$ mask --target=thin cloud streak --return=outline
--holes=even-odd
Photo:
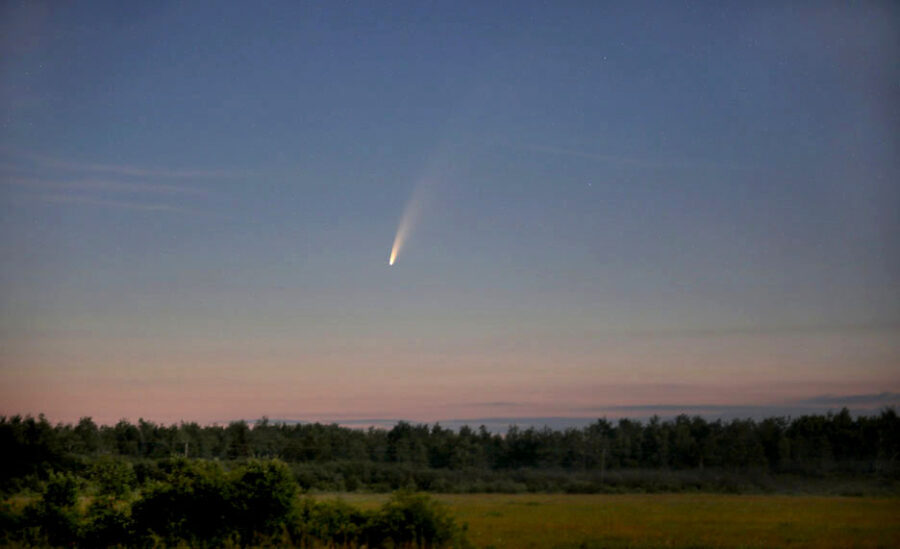
[[[212,192],[199,186],[181,184],[180,180],[191,179],[200,184],[200,179],[235,177],[242,175],[232,172],[208,170],[173,170],[109,164],[72,162],[36,153],[0,147],[0,154],[7,156],[0,167],[0,186],[15,187],[38,193],[27,198],[52,203],[80,204],[138,211],[199,214],[204,212],[178,205],[143,200],[151,196],[179,198],[210,196]],[[128,195],[127,199],[110,197]]]
[[[161,183],[141,183],[96,179],[70,180],[53,180],[37,178],[12,178],[3,180],[3,184],[12,185],[20,187],[80,191],[99,191],[125,193],[179,194],[191,194],[196,195],[209,194],[209,191],[194,187]]]
[[[194,169],[172,169],[136,166],[125,164],[112,164],[70,161],[28,151],[13,150],[3,147],[0,151],[12,157],[29,161],[33,164],[32,168],[43,169],[52,169],[81,172],[101,173],[132,177],[147,177],[181,179],[217,179],[247,177],[249,173],[224,170]]]
[[[870,405],[893,404],[900,403],[900,393],[886,391],[879,393],[851,395],[822,395],[799,401],[799,402],[813,404],[866,404]]]
[[[681,413],[724,414],[733,415],[743,413],[750,415],[758,415],[778,411],[784,413],[820,413],[834,407],[845,407],[857,409],[872,409],[888,406],[900,405],[900,393],[884,392],[877,394],[851,395],[824,395],[780,403],[764,404],[643,404],[626,405],[597,406],[572,410],[576,413],[625,412]]]
[[[199,214],[203,212],[191,209],[162,204],[147,204],[129,201],[104,199],[100,199],[91,197],[63,195],[42,195],[38,198],[43,201],[54,203],[71,203],[91,205],[123,209],[158,212],[167,212],[187,214]]]
[[[197,178],[204,178],[213,179],[241,177],[245,175],[227,171],[217,170],[174,170],[151,168],[143,168],[134,166],[101,164],[85,164],[65,161],[51,160],[46,163],[51,166],[74,171],[79,171],[103,173],[118,175],[140,177],[156,177],[180,179]]]
[[[491,433],[506,433],[510,427],[526,428],[579,429],[592,424],[599,419],[645,421],[656,415],[668,420],[679,415],[700,416],[708,420],[752,419],[757,421],[773,417],[797,417],[805,415],[819,415],[835,411],[834,407],[807,405],[685,405],[658,405],[639,405],[617,406],[583,410],[580,415],[524,416],[490,416],[459,419],[443,419],[432,421],[420,421],[408,418],[402,419],[369,418],[365,419],[340,419],[336,420],[322,419],[310,420],[322,423],[335,423],[345,427],[391,429],[400,421],[416,424],[438,424],[445,428],[457,430],[464,426],[476,429],[483,426]],[[853,416],[869,416],[878,413],[884,407],[848,407]],[[290,422],[300,423],[305,420],[286,420]]]
[[[625,335],[630,337],[647,338],[697,338],[757,335],[780,335],[857,332],[863,333],[870,332],[900,331],[900,321],[886,321],[884,322],[869,322],[838,324],[783,325],[751,326],[735,326],[731,327],[641,330],[634,330],[612,335]]]
[[[522,144],[510,144],[505,146],[517,149],[548,154],[582,158],[604,163],[626,165],[649,168],[711,169],[739,171],[751,171],[759,168],[751,166],[693,159],[668,159],[646,158],[604,154],[574,149],[527,143]]]

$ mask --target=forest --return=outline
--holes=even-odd
[[[824,493],[851,496],[897,496],[900,479],[900,417],[889,407],[877,415],[853,417],[846,409],[825,415],[728,421],[682,416],[669,420],[598,420],[581,429],[560,430],[510,427],[505,434],[492,434],[484,427],[453,430],[439,426],[399,422],[390,429],[355,429],[334,425],[236,421],[225,426],[190,423],[162,425],[142,420],[101,426],[84,417],[76,424],[51,424],[46,417],[0,417],[0,490],[0,543],[28,546],[265,546],[468,547],[466,524],[461,524],[439,503],[424,493],[561,493],[584,494],[682,492]],[[381,507],[364,509],[311,496],[325,492],[394,492]]]
[[[240,420],[224,426],[189,423],[162,425],[140,419],[136,424],[123,420],[114,425],[97,425],[88,417],[75,424],[52,424],[44,417],[0,417],[0,445],[3,449],[0,488],[8,493],[47,479],[50,471],[80,473],[99,457],[127,460],[139,482],[158,474],[159,460],[176,457],[238,463],[248,459],[277,459],[287,463],[302,489],[337,491],[413,489],[440,492],[545,491],[598,492],[633,489],[671,491],[689,488],[734,491],[755,487],[765,489],[772,478],[787,475],[813,478],[846,475],[892,483],[897,475],[900,455],[900,419],[893,408],[886,408],[877,415],[853,417],[848,411],[788,418],[714,420],[682,415],[667,421],[654,416],[647,421],[599,419],[584,428],[560,430],[510,427],[504,435],[489,433],[484,427],[453,430],[434,425],[398,423],[390,429],[354,429],[331,424],[282,424],[263,419],[252,426]]]

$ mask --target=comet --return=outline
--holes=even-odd
[[[431,208],[433,200],[437,198],[436,189],[457,177],[461,166],[466,165],[467,148],[464,144],[467,136],[473,133],[469,126],[476,127],[484,112],[485,100],[492,94],[488,84],[480,84],[464,95],[463,100],[456,110],[456,116],[447,121],[444,130],[444,135],[429,156],[415,185],[401,217],[389,256],[388,266],[395,265],[419,220],[423,213]]]
[[[428,190],[432,187],[433,182],[426,178],[419,182],[416,186],[402,214],[392,246],[389,259],[388,266],[393,266],[407,241],[413,229],[418,222]]]

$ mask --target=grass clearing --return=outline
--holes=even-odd
[[[448,506],[457,520],[468,524],[470,540],[479,548],[496,547],[524,548],[674,547],[700,547],[885,548],[900,547],[900,499],[765,495],[671,494],[583,495],[537,494],[508,495],[501,494],[435,495],[439,501]],[[317,498],[338,498],[365,509],[376,507],[388,499],[385,494],[319,494]]]

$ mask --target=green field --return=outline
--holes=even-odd
[[[900,547],[900,499],[829,497],[689,494],[579,495],[521,495],[479,494],[475,495],[436,495],[437,499],[448,506],[459,521],[467,523],[470,541],[478,548],[677,547],[793,547],[801,548]],[[387,495],[328,494],[316,497],[327,499],[338,498],[361,507],[374,507],[386,501]]]

